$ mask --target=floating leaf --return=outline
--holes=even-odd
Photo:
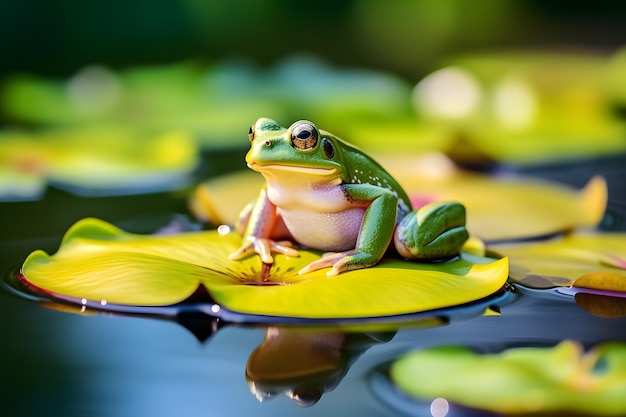
[[[235,224],[239,215],[243,208],[257,197],[265,181],[263,176],[250,170],[244,170],[211,179],[200,184],[196,187],[189,201],[190,211],[199,219],[213,225],[228,224]]]
[[[13,169],[5,164],[4,166],[0,166],[0,201],[30,201],[39,199],[44,194],[45,188],[45,180],[39,174],[35,173],[24,172]]]
[[[567,340],[552,348],[513,348],[498,354],[479,354],[463,347],[441,347],[412,352],[396,361],[391,368],[391,379],[404,393],[421,400],[441,398],[469,407],[505,414],[570,412],[594,415],[624,415],[626,411],[626,360],[626,345],[618,343],[602,344],[586,353],[579,344]]]
[[[427,124],[437,128],[445,127],[450,137],[462,137],[479,156],[487,155],[493,160],[525,164],[534,164],[540,161],[597,155],[605,155],[626,150],[626,125],[612,110],[612,100],[624,95],[621,77],[623,66],[618,53],[612,58],[608,55],[575,53],[571,54],[556,51],[544,52],[511,51],[504,53],[488,53],[472,54],[449,60],[446,66],[425,77],[417,86],[414,92],[415,107]],[[455,86],[455,94],[446,94],[451,85]],[[472,159],[471,153],[464,158]]]
[[[411,86],[398,77],[385,73],[361,69],[337,69],[313,57],[297,56],[280,61],[273,68],[261,68],[239,60],[226,60],[210,65],[188,62],[157,66],[136,67],[116,72],[100,66],[87,66],[66,80],[40,78],[32,76],[15,76],[8,79],[0,98],[6,114],[15,120],[38,124],[61,126],[92,123],[115,125],[131,123],[135,126],[154,129],[185,129],[195,132],[204,148],[243,147],[247,143],[246,134],[249,125],[261,116],[291,120],[306,114],[322,125],[360,125],[363,119],[395,121],[399,119],[414,122],[410,104]]]
[[[622,271],[622,273],[611,272],[599,272],[587,274],[580,277],[574,281],[573,286],[581,288],[586,288],[626,293],[626,271]],[[626,244],[626,238],[623,243]]]
[[[491,246],[490,249],[508,257],[510,262],[510,278],[519,283],[532,287],[541,288],[559,286],[569,286],[579,279],[577,286],[601,289],[609,289],[621,291],[626,274],[623,261],[626,257],[626,233],[597,233],[595,234],[572,234],[558,239],[546,241],[511,245]]]
[[[623,259],[621,259],[619,265],[623,269],[618,272],[611,271],[593,272],[584,275],[575,280],[570,288],[560,288],[559,291],[569,295],[573,295],[578,306],[591,313],[597,316],[604,317],[622,317],[626,316],[626,268],[623,263]]]
[[[239,247],[242,238],[234,233],[221,235],[214,231],[186,233],[172,236],[140,235],[126,233],[105,222],[94,219],[84,219],[76,224],[67,232],[57,253],[51,256],[41,251],[33,252],[23,264],[22,275],[28,284],[50,295],[80,303],[89,301],[120,305],[151,306],[171,305],[186,300],[202,285],[213,300],[226,309],[242,313],[273,316],[312,318],[339,318],[389,316],[431,310],[468,303],[488,296],[500,290],[506,281],[508,270],[507,259],[497,260],[467,255],[472,262],[463,258],[443,263],[419,263],[387,258],[375,267],[347,272],[335,277],[327,277],[325,269],[300,276],[297,271],[321,255],[310,251],[300,251],[301,257],[289,258],[278,255],[268,277],[264,277],[259,256],[253,256],[240,261],[230,261],[227,256]]]
[[[424,196],[431,200],[458,201],[465,205],[467,212],[467,227],[471,234],[484,240],[521,239],[540,237],[581,227],[596,226],[602,218],[607,204],[607,189],[605,179],[599,176],[591,179],[584,189],[579,191],[557,184],[529,178],[498,178],[454,170],[449,161],[439,156],[428,158],[401,157],[396,155],[382,158],[383,163],[411,196]],[[200,218],[215,224],[233,224],[243,207],[256,198],[264,180],[260,174],[248,170],[212,179],[198,186],[191,200],[192,211]]]
[[[185,184],[198,162],[198,149],[193,138],[188,133],[181,131],[159,132],[142,132],[127,128],[104,126],[93,126],[81,128],[49,130],[43,133],[5,132],[0,138],[3,143],[0,153],[0,163],[3,167],[1,176],[10,179],[20,178],[35,187],[35,180],[42,184],[46,181],[79,194],[112,194],[150,192],[171,189]],[[3,195],[10,198],[17,193],[14,189],[5,186]]]
[[[393,158],[384,165],[390,167],[390,171],[410,195],[427,195],[436,200],[451,201],[459,201],[465,205],[467,212],[467,226],[470,233],[486,241],[520,239],[544,236],[569,230],[579,227],[594,227],[602,220],[607,204],[607,187],[605,179],[599,176],[593,177],[582,190],[575,190],[563,185],[543,180],[524,177],[496,177],[443,168],[443,175],[436,173],[428,175],[413,166],[421,162],[413,158]]]

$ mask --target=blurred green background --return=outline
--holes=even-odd
[[[91,187],[112,193],[178,188],[207,152],[228,149],[245,150],[247,127],[259,117],[270,117],[287,126],[297,119],[307,119],[370,152],[414,154],[433,150],[445,152],[459,163],[469,165],[500,163],[523,165],[625,152],[626,146],[626,10],[617,0],[600,2],[517,0],[400,0],[389,2],[366,0],[305,2],[281,0],[200,1],[188,0],[154,2],[145,0],[120,1],[25,0],[0,4],[0,35],[3,41],[0,78],[0,194],[23,200],[26,188],[35,194],[48,182],[89,193]]]
[[[162,64],[194,57],[216,60],[240,55],[266,65],[293,53],[309,52],[323,57],[337,65],[362,66],[391,71],[415,82],[442,59],[460,52],[489,49],[564,47],[610,51],[622,45],[626,37],[626,7],[619,1],[588,2],[584,1],[498,0],[398,0],[391,2],[363,0],[301,2],[286,0],[245,0],[227,1],[195,0],[115,0],[101,1],[53,0],[23,0],[0,3],[0,36],[3,40],[2,73],[22,71],[66,77],[85,65],[96,63],[116,68],[134,65]]]

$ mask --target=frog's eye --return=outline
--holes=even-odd
[[[252,124],[249,129],[248,135],[250,143],[251,142],[254,140],[254,134],[255,126],[256,125]]]
[[[316,127],[311,123],[307,121],[301,121],[293,124],[291,128],[291,143],[294,148],[300,150],[309,150],[313,149],[316,145],[318,140],[318,132]]]

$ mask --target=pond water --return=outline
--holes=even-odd
[[[427,408],[419,408],[403,399],[385,383],[385,364],[410,349],[448,345],[468,346],[483,352],[496,352],[516,346],[553,346],[565,339],[577,340],[588,348],[602,341],[626,341],[626,317],[601,317],[579,305],[573,297],[550,290],[535,290],[518,287],[484,304],[500,311],[501,315],[452,315],[449,320],[434,318],[400,326],[363,328],[348,332],[331,328],[304,329],[293,327],[242,326],[216,322],[204,315],[178,318],[112,315],[88,311],[78,314],[59,304],[39,303],[6,289],[26,256],[35,249],[56,252],[62,233],[79,218],[97,216],[130,231],[151,232],[169,223],[177,213],[185,213],[185,193],[175,193],[99,198],[80,198],[51,188],[42,202],[0,204],[2,227],[0,246],[0,265],[6,288],[0,289],[0,416],[41,416],[45,415],[122,417],[147,416],[302,416],[357,415],[361,416],[430,415]],[[606,176],[609,184],[609,213],[601,226],[608,230],[626,230],[626,157],[616,156],[599,160],[535,167],[525,172],[555,179],[580,188],[595,172]]]

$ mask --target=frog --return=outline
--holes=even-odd
[[[245,157],[246,166],[262,175],[266,179],[257,199],[243,209],[234,227],[243,237],[241,246],[228,257],[233,261],[257,254],[265,266],[271,266],[274,261],[273,255],[280,254],[290,257],[299,257],[298,248],[323,252],[323,256],[298,271],[300,275],[329,267],[326,276],[333,276],[352,270],[371,267],[379,263],[386,253],[394,250],[405,259],[427,262],[441,261],[457,257],[469,236],[466,226],[466,210],[462,204],[454,201],[434,202],[414,210],[407,194],[393,176],[371,157],[357,147],[327,131],[321,130],[310,120],[298,120],[286,129],[272,119],[262,117],[250,126],[248,134],[250,148]]]

